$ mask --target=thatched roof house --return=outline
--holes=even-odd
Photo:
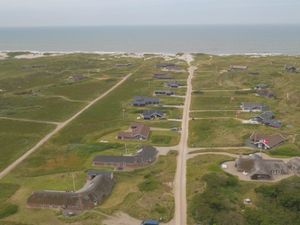
[[[249,174],[250,178],[256,180],[266,180],[273,179],[274,176],[279,175],[285,175],[289,173],[289,170],[287,165],[281,160],[268,160],[264,159],[260,156],[257,154],[251,154],[253,155],[239,157],[235,162],[235,168],[236,166],[238,172],[243,172]]]
[[[104,174],[99,174],[92,179],[87,181],[86,185],[81,189],[75,192],[55,191],[48,190],[46,191],[39,191],[35,192],[28,198],[27,202],[27,206],[31,208],[57,208],[68,211],[74,211],[76,212],[90,209],[96,206],[102,202],[104,198],[110,194],[112,190],[114,184],[113,173],[102,173]]]

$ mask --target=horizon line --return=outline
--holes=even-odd
[[[101,27],[152,27],[163,27],[170,26],[168,27],[175,26],[299,26],[300,24],[300,23],[243,23],[245,24],[239,23],[213,23],[211,24],[121,24],[101,25],[31,25],[19,26],[15,25],[9,26],[1,26],[0,24],[0,28],[61,28],[80,27],[84,28]]]

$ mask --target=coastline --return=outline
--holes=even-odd
[[[251,56],[255,57],[280,56],[300,56],[300,52],[296,54],[276,53],[260,53],[256,52],[250,53],[218,53],[212,54],[214,53],[196,52],[180,52],[176,53],[160,52],[134,52],[112,51],[75,51],[77,50],[71,51],[49,51],[27,50],[0,50],[0,55],[4,54],[16,52],[22,52],[26,53],[23,55],[27,55],[31,54],[34,55],[38,57],[51,56],[59,55],[74,54],[89,54],[110,55],[122,55],[135,56],[142,57],[145,55],[167,56],[175,57],[176,55],[181,54],[204,54],[214,56]],[[49,55],[44,55],[46,54],[51,54]]]

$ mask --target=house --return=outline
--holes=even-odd
[[[68,77],[68,80],[72,82],[76,82],[81,81],[87,79],[87,77],[81,74],[76,74],[78,75],[73,75]]]
[[[246,70],[249,68],[247,66],[241,65],[230,65],[230,71],[241,70]]]
[[[274,176],[284,175],[289,174],[289,170],[286,164],[281,160],[269,160],[263,159],[260,155],[256,154],[252,154],[248,156],[240,156],[235,162],[235,166],[238,172],[242,172],[245,174],[249,175],[250,178],[254,180],[269,180],[274,178]]]
[[[167,66],[163,68],[162,67],[162,71],[166,71],[177,72],[184,72],[184,69],[183,69],[177,65],[169,65],[171,66]]]
[[[172,88],[178,88],[179,86],[183,86],[176,81],[171,81],[166,83],[165,82],[165,86]]]
[[[175,95],[175,91],[167,90],[155,90],[154,93],[154,95],[167,95],[168,96]]]
[[[260,89],[256,90],[256,95],[259,96],[265,97],[268,98],[274,98],[275,96],[275,94],[269,89]]]
[[[131,131],[129,132],[119,132],[117,136],[118,139],[125,140],[147,140],[150,134],[150,127],[147,126],[141,123],[132,123],[130,127],[131,129]]]
[[[160,68],[167,68],[174,67],[177,65],[173,63],[160,63],[155,65],[157,66],[155,67]]]
[[[59,191],[52,191],[50,190],[33,192],[27,200],[27,207],[32,208],[55,208],[60,209],[69,213],[75,213],[94,208],[96,206],[102,203],[105,197],[111,193],[114,183],[113,173],[108,172],[104,173],[100,173],[94,176],[94,178],[87,181],[86,185],[81,189],[75,192]]]
[[[122,63],[118,64],[115,64],[115,67],[127,67],[132,66],[132,63],[127,63],[121,64]]]
[[[162,111],[158,110],[144,110],[142,114],[140,114],[143,119],[146,120],[152,120],[158,118],[164,118],[165,114]]]
[[[258,123],[264,123],[264,121],[268,121],[273,119],[274,117],[274,113],[270,111],[268,111],[261,113],[261,114],[251,118],[250,120],[252,121],[256,121]]]
[[[256,76],[260,74],[259,72],[249,72],[248,74],[252,76]]]
[[[135,106],[139,106],[154,105],[158,105],[160,102],[159,98],[148,97],[140,96],[136,96],[133,98],[132,105]]]
[[[298,72],[298,70],[295,66],[289,65],[286,64],[284,67],[285,71],[292,73],[294,73]]]
[[[269,88],[268,87],[268,85],[263,83],[261,83],[257,84],[254,88],[256,90],[261,90]]]
[[[274,113],[270,111],[265,111],[265,112],[250,119],[250,121],[259,124],[263,124],[267,126],[270,126],[276,128],[280,128],[282,125],[280,121],[272,118],[274,118]]]
[[[169,75],[164,73],[155,73],[154,75],[153,73],[153,78],[158,79],[164,80],[165,79],[172,79],[174,78]]]
[[[275,134],[268,135],[255,132],[250,136],[250,138],[251,144],[255,145],[258,148],[268,150],[273,148],[281,144],[287,140],[283,135],[279,133]]]
[[[96,156],[93,160],[93,164],[95,165],[114,166],[119,168],[132,167],[140,167],[148,165],[152,163],[156,160],[157,153],[158,153],[157,149],[151,146],[144,146],[139,150],[138,150],[136,154],[131,156],[120,156],[100,155]]]
[[[242,103],[241,103],[240,107],[242,111],[247,112],[259,112],[266,111],[270,108],[268,106],[262,103],[245,102],[244,102]]]

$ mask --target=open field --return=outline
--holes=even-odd
[[[80,55],[60,56],[56,63],[60,65],[65,60],[78,69],[78,73],[86,74],[87,78],[70,84],[64,81],[76,71],[73,67],[60,74],[66,74],[64,79],[59,78],[55,80],[55,84],[51,82],[26,88],[34,91],[26,92],[25,96],[6,92],[4,98],[15,98],[22,104],[27,104],[27,100],[23,101],[18,98],[27,98],[41,99],[40,109],[35,112],[27,105],[29,109],[26,114],[23,106],[11,114],[12,118],[19,118],[52,122],[62,121],[77,111],[97,96],[112,86],[128,73],[133,72],[132,76],[112,92],[96,103],[68,125],[30,156],[8,175],[4,178],[3,182],[21,186],[16,193],[5,199],[8,203],[17,205],[18,209],[11,216],[3,218],[2,221],[14,223],[37,224],[45,225],[50,223],[59,225],[68,223],[84,225],[90,225],[92,221],[98,221],[94,224],[100,224],[105,214],[111,214],[119,210],[140,219],[151,217],[168,221],[173,218],[174,201],[172,193],[172,182],[174,178],[176,163],[176,154],[172,153],[166,156],[160,156],[159,160],[153,165],[144,169],[127,172],[116,173],[117,184],[110,198],[108,198],[102,206],[74,218],[64,218],[55,210],[26,209],[26,200],[32,191],[45,189],[64,190],[73,190],[72,175],[76,177],[75,181],[76,189],[82,186],[85,181],[85,170],[92,168],[110,170],[114,168],[106,167],[92,166],[92,158],[98,154],[109,155],[119,155],[135,153],[142,144],[152,144],[158,146],[172,146],[178,144],[180,134],[169,129],[175,127],[180,127],[180,122],[167,120],[145,121],[145,123],[158,129],[152,131],[148,142],[127,142],[125,151],[124,142],[115,139],[116,132],[127,129],[130,123],[135,121],[144,122],[136,119],[143,109],[160,109],[167,114],[167,118],[178,119],[182,117],[182,109],[170,107],[132,107],[130,103],[134,95],[151,96],[155,90],[165,88],[158,82],[153,82],[150,86],[147,81],[152,79],[153,73],[158,71],[154,64],[164,61],[162,58],[147,59],[143,63],[141,59],[122,58],[107,56],[87,55],[90,57],[91,65],[81,67],[76,65],[77,59],[82,60],[86,57]],[[179,105],[183,103],[183,98],[171,97],[162,97],[162,105]],[[130,62],[134,64],[128,68],[115,68],[114,65],[121,62]],[[45,107],[49,99],[62,102],[63,106],[55,105]],[[173,73],[176,77],[185,79],[186,73]],[[140,205],[139,210],[133,210],[136,203]],[[33,60],[48,61],[45,57]],[[4,110],[2,115],[8,117],[9,113]],[[59,113],[50,113],[59,108]],[[15,59],[8,59],[15,63],[19,62]],[[73,108],[65,104],[74,104]],[[184,91],[180,90],[183,95]],[[17,75],[14,79],[18,79]]]
[[[99,210],[109,213],[120,210],[127,213],[133,217],[141,219],[146,218],[153,218],[160,219],[160,216],[164,222],[168,222],[173,218],[174,204],[174,199],[172,193],[172,185],[175,173],[176,165],[176,153],[172,152],[165,156],[160,156],[158,162],[151,166],[144,169],[140,169],[129,173],[121,173],[117,174],[117,179],[118,181],[114,190],[111,196],[103,205],[99,207]]]
[[[246,138],[254,131],[259,131],[267,133],[276,133],[280,132],[287,136],[289,140],[287,144],[278,147],[271,151],[270,154],[291,156],[300,155],[298,137],[300,126],[298,120],[300,109],[300,94],[299,90],[300,82],[300,77],[298,73],[290,73],[284,70],[284,64],[293,65],[300,65],[299,57],[279,56],[256,57],[250,56],[210,56],[199,54],[195,56],[193,64],[198,66],[193,81],[193,86],[192,111],[189,115],[193,118],[199,118],[202,120],[194,120],[190,121],[190,134],[189,145],[198,147],[231,146],[239,146],[244,145]],[[283,125],[280,129],[276,129],[259,125],[245,125],[235,118],[246,120],[260,113],[241,113],[237,114],[241,102],[255,102],[267,104],[275,114],[276,119],[280,120]],[[256,96],[253,89],[256,85],[262,83],[267,84],[271,90],[275,93],[276,98],[272,99]],[[245,70],[230,70],[230,65],[243,65],[249,67]]]
[[[0,170],[4,169],[8,165],[19,157],[28,149],[32,146],[43,136],[52,129],[55,127],[49,124],[45,124],[28,122],[0,119],[0,143],[1,147],[0,154],[1,154],[0,161]]]

